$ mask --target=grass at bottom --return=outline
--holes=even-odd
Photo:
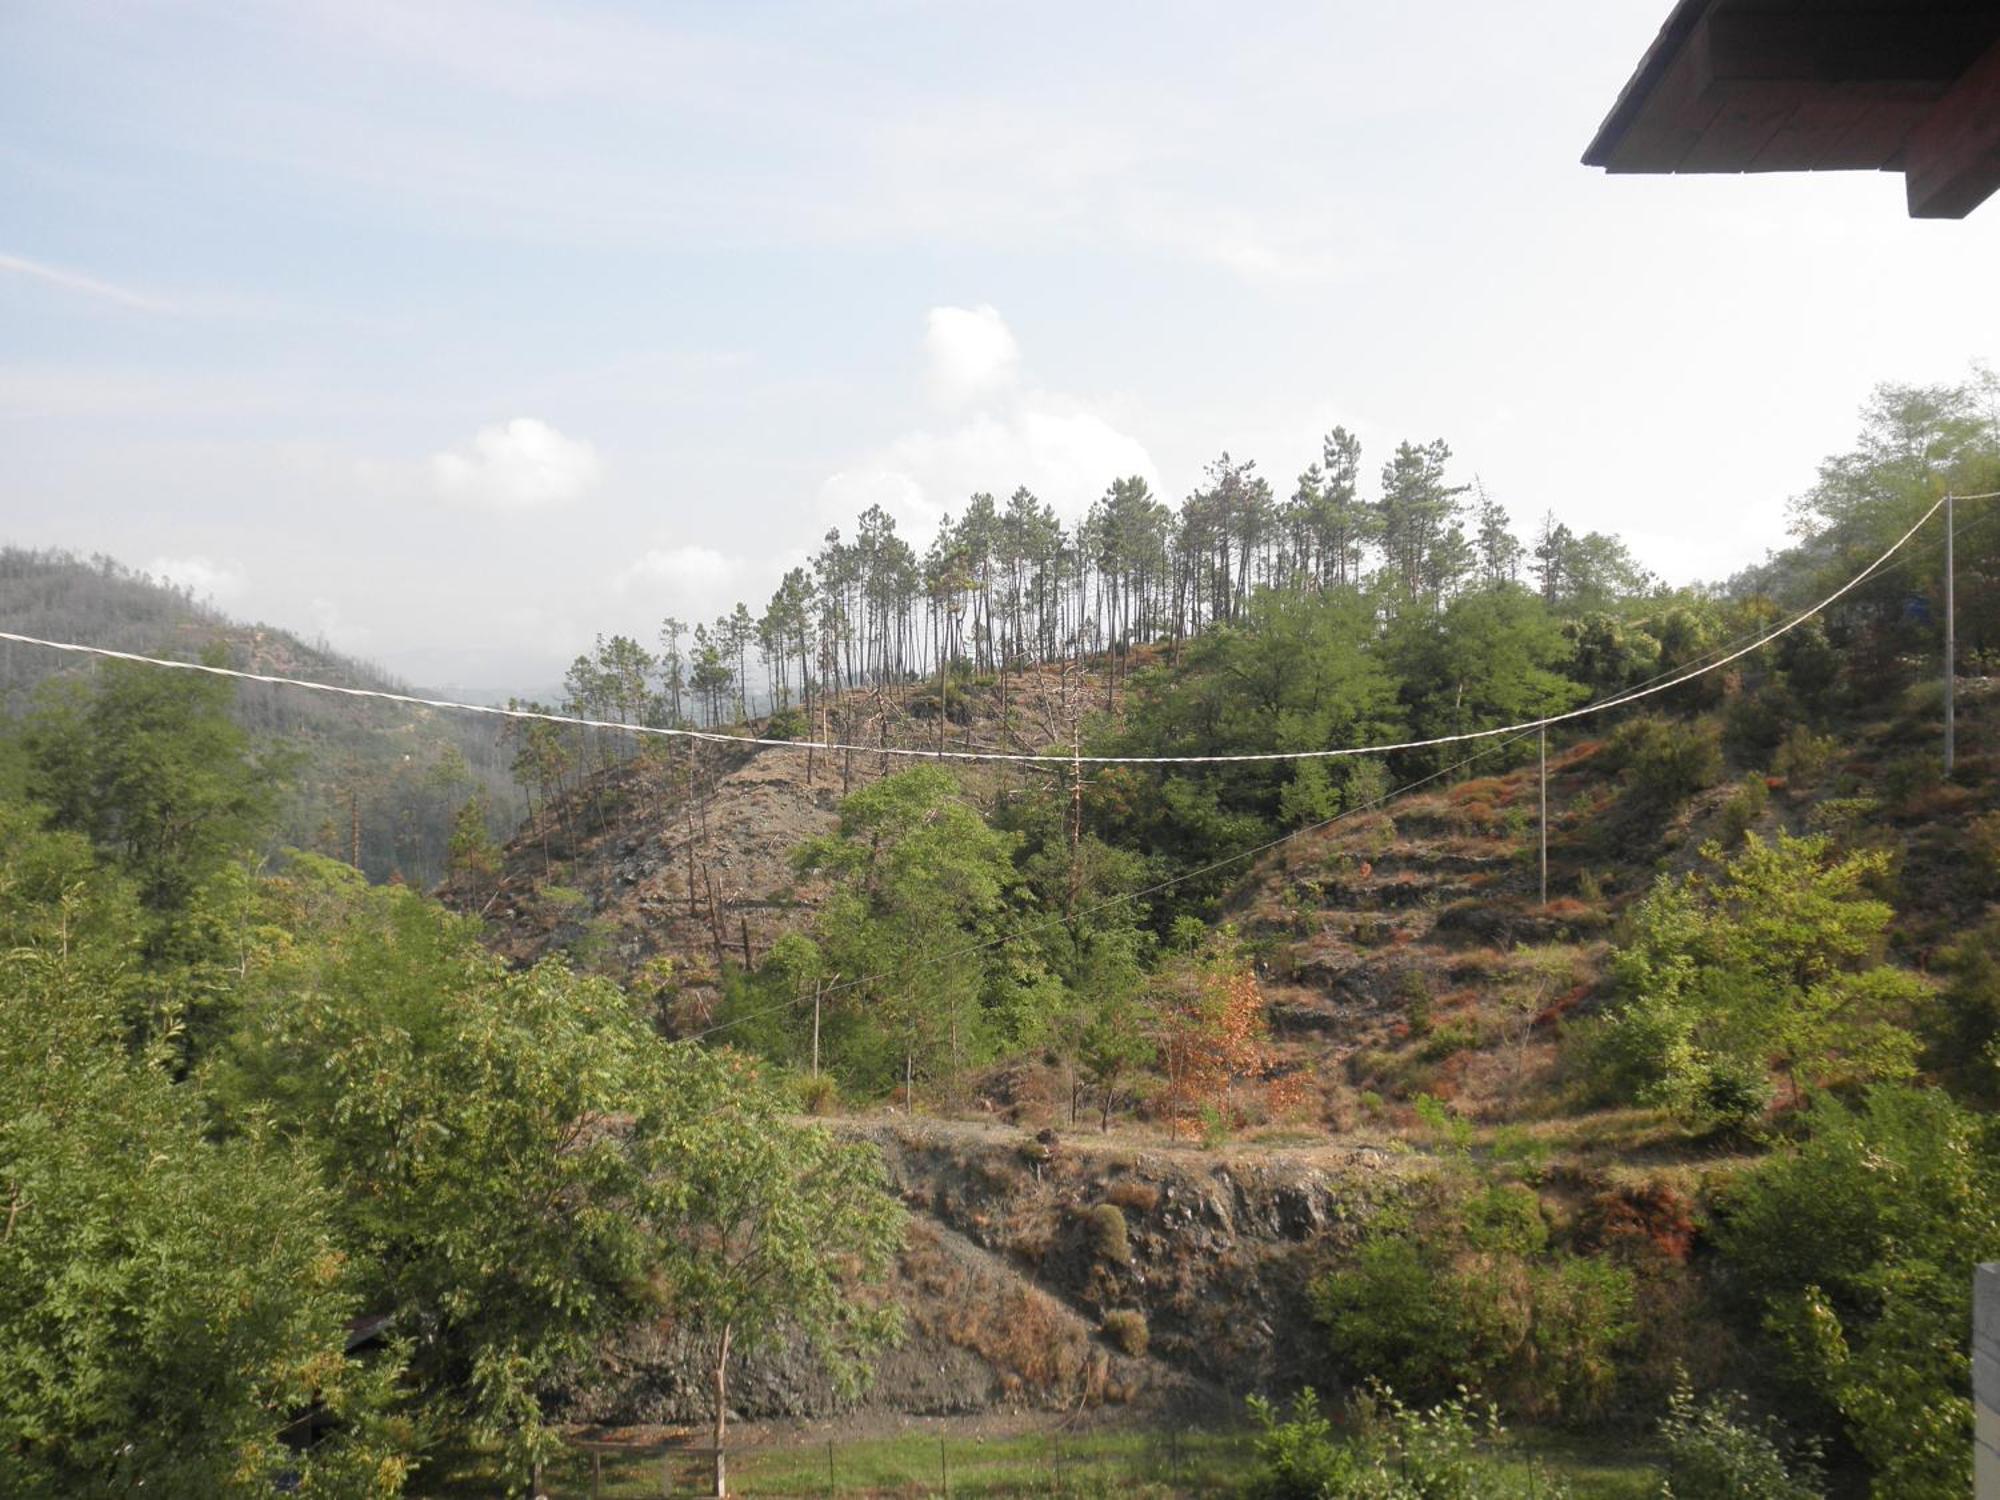
[[[1525,1473],[1530,1462],[1568,1484],[1575,1500],[1657,1500],[1664,1475],[1660,1453],[1645,1439],[1627,1435],[1585,1435],[1517,1428],[1510,1446],[1524,1458],[1519,1467]]]
[[[977,1438],[919,1433],[846,1441],[773,1443],[730,1453],[730,1491],[745,1496],[910,1497],[944,1495],[978,1497],[1218,1497],[1239,1494],[1253,1462],[1248,1431],[1213,1432],[1121,1429],[1081,1433],[1048,1432]],[[1591,1439],[1532,1432],[1520,1433],[1498,1465],[1521,1481],[1523,1495],[1533,1495],[1529,1474],[1566,1482],[1575,1500],[1649,1500],[1658,1493],[1661,1472],[1645,1449],[1614,1438]],[[597,1493],[608,1500],[708,1494],[707,1470],[702,1462],[677,1456],[605,1454]],[[590,1459],[579,1454],[551,1468],[544,1485],[552,1500],[585,1500],[593,1494]],[[455,1497],[498,1493],[492,1470],[465,1472],[427,1493]]]
[[[1033,1433],[983,1439],[912,1434],[834,1445],[831,1470],[838,1494],[915,1496],[942,1493],[946,1479],[953,1496],[1104,1495],[1223,1495],[1229,1493],[1250,1460],[1247,1434],[1123,1430],[1086,1433]],[[745,1494],[809,1497],[828,1494],[828,1450],[822,1446],[747,1456],[740,1469]]]

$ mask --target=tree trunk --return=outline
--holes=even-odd
[[[732,1328],[726,1323],[722,1331],[714,1374],[713,1473],[714,1486],[712,1494],[720,1500],[727,1496],[726,1479],[725,1441],[727,1410],[726,1394],[727,1378],[726,1370],[730,1349]]]

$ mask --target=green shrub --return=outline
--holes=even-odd
[[[1807,824],[1816,832],[1838,832],[1867,821],[1880,811],[1881,804],[1878,798],[1866,796],[1821,799],[1807,813]]]
[[[1940,784],[1943,778],[1941,764],[1933,753],[1921,753],[1899,757],[1883,767],[1879,777],[1879,784],[1886,799],[1892,803],[1906,802]]]
[[[1387,1387],[1374,1383],[1350,1404],[1351,1439],[1342,1442],[1310,1387],[1298,1393],[1287,1410],[1254,1396],[1248,1406],[1257,1431],[1253,1441],[1255,1467],[1244,1491],[1255,1500],[1531,1500],[1568,1500],[1570,1489],[1538,1468],[1508,1464],[1488,1451],[1504,1442],[1505,1431],[1491,1407],[1481,1410],[1456,1397],[1425,1410],[1406,1407]]]
[[[1831,736],[1815,735],[1803,725],[1794,725],[1773,755],[1772,771],[1793,786],[1816,778],[1831,764],[1840,747],[1838,740]]]
[[[1476,1022],[1466,1017],[1458,1017],[1430,1032],[1419,1050],[1419,1057],[1428,1062],[1441,1061],[1459,1052],[1475,1048],[1480,1044],[1480,1032]]]
[[[1796,720],[1797,708],[1780,687],[1756,694],[1742,693],[1732,698],[1724,712],[1721,742],[1730,759],[1739,765],[1752,766],[1766,764]]]
[[[837,1083],[829,1073],[800,1075],[795,1086],[799,1106],[804,1113],[815,1116],[822,1116],[838,1113],[840,1106],[840,1097]]]
[[[1943,994],[1935,1047],[1939,1065],[1965,1085],[1967,1092],[1989,1104],[2000,1098],[2000,919],[1990,919],[1961,938],[1946,954],[1946,969],[1951,979]]]
[[[1972,820],[1966,827],[1966,839],[1972,872],[1982,891],[1989,895],[2000,893],[2000,812],[1985,814]]]
[[[1803,1144],[1750,1173],[1723,1202],[1716,1234],[1733,1282],[1759,1310],[1786,1377],[1815,1397],[1869,1467],[1877,1500],[1958,1500],[1970,1487],[1973,1417],[1966,1346],[1974,1264],[2000,1256],[2000,1145],[1991,1119],[1964,1108],[1938,1089],[1883,1086],[1869,1091],[1858,1107],[1821,1095],[1805,1114]]]
[[[1328,1327],[1336,1359],[1353,1372],[1380,1375],[1421,1399],[1440,1399],[1464,1387],[1536,1418],[1590,1416],[1605,1410],[1617,1380],[1616,1356],[1633,1332],[1633,1275],[1620,1265],[1550,1249],[1547,1224],[1534,1193],[1518,1185],[1492,1185],[1449,1203],[1420,1227],[1389,1219],[1367,1236],[1349,1259],[1314,1282],[1310,1291],[1316,1316]]]
[[[770,739],[792,741],[802,740],[808,737],[809,727],[803,713],[798,709],[788,707],[773,713],[767,721],[762,731],[761,737]]]
[[[1343,791],[1343,806],[1349,810],[1366,808],[1387,799],[1391,784],[1387,770],[1379,760],[1358,758],[1350,762]]]
[[[1795,1450],[1775,1420],[1758,1423],[1750,1420],[1745,1399],[1738,1394],[1714,1395],[1697,1402],[1684,1370],[1679,1375],[1660,1429],[1666,1451],[1668,1478],[1663,1493],[1673,1500],[1822,1500],[1825,1492],[1819,1476],[1817,1451],[1809,1444]]]
[[[1721,829],[1719,840],[1726,847],[1735,847],[1765,814],[1769,801],[1769,791],[1763,776],[1752,775],[1745,778],[1724,804],[1721,813]]]
[[[1611,739],[1610,763],[1624,772],[1630,798],[1641,807],[1665,811],[1679,806],[1694,794],[1720,779],[1724,767],[1718,731],[1706,724],[1685,725],[1655,718],[1641,718],[1621,726]]]
[[[1838,855],[1824,837],[1792,838],[1781,833],[1773,842],[1751,838],[1729,859],[1713,844],[1702,850],[1709,866],[1676,880],[1663,877],[1633,913],[1611,968],[1619,997],[1603,1021],[1574,1033],[1584,1072],[1609,1096],[1667,1107],[1692,1128],[1740,1125],[1757,1115],[1768,1095],[1764,1063],[1782,1070],[1796,1099],[1808,1084],[1830,1085],[1909,1076],[1917,1047],[1906,1024],[1929,992],[1916,976],[1877,961],[1894,911],[1869,893],[1889,866],[1886,853]]]
[[[1131,1258],[1127,1222],[1122,1210],[1113,1203],[1101,1203],[1092,1207],[1086,1215],[1086,1225],[1092,1252],[1100,1260],[1120,1266],[1129,1265]]]
[[[1445,1101],[1427,1093],[1422,1093],[1414,1100],[1414,1109],[1419,1119],[1438,1139],[1444,1149],[1461,1157],[1469,1151],[1473,1127],[1471,1121],[1453,1111]]]
[[[1144,1314],[1140,1310],[1120,1308],[1108,1311],[1103,1318],[1103,1331],[1112,1344],[1127,1355],[1135,1357],[1143,1356],[1148,1349],[1150,1340],[1149,1328]]]
[[[1251,1500],[1315,1500],[1351,1493],[1359,1473],[1355,1452],[1336,1437],[1332,1422],[1322,1410],[1316,1393],[1309,1387],[1297,1392],[1287,1412],[1260,1396],[1249,1397],[1248,1409],[1258,1431],[1252,1443],[1256,1466],[1244,1489]]]

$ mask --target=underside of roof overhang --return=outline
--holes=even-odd
[[[1962,218],[2000,187],[2000,0],[1680,0],[1584,155],[1584,163],[1623,173],[1891,170],[1904,172],[1912,216]]]

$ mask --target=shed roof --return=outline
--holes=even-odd
[[[1962,218],[2000,187],[2000,0],[1679,0],[1587,149],[1584,163],[1623,173],[1888,170],[1903,172],[1912,216]]]

